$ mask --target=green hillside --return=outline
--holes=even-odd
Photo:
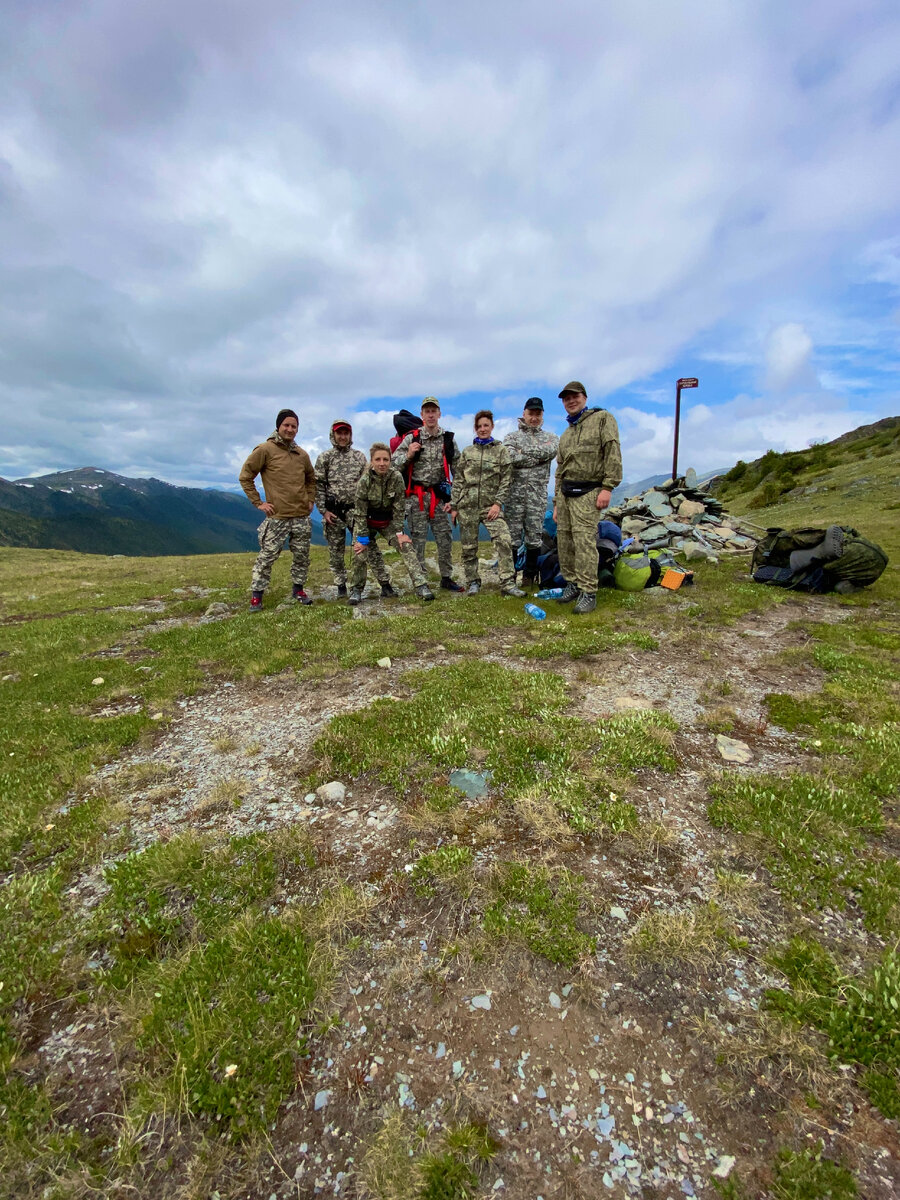
[[[358,610],[334,602],[325,550],[313,550],[309,609],[291,604],[284,556],[260,616],[246,612],[252,553],[121,559],[63,551],[0,547],[0,980],[0,1190],[11,1197],[283,1198],[331,1194],[401,1200],[597,1195],[792,1200],[900,1195],[900,959],[896,939],[900,921],[900,587],[900,449],[890,426],[791,457],[790,488],[777,455],[729,472],[721,488],[729,508],[765,525],[850,523],[885,545],[892,563],[874,587],[849,597],[800,595],[751,583],[746,555],[697,565],[693,588],[600,593],[597,611],[581,620],[550,602],[540,623],[490,585],[473,600],[442,592],[430,606],[415,603],[396,555],[387,556],[400,599],[369,595]],[[486,793],[469,798],[449,780],[458,768],[478,775]],[[778,503],[758,507],[773,482]]]

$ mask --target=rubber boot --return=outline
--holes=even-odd
[[[262,610],[263,596],[263,592],[259,591],[251,591],[250,610],[252,612],[258,612]]]
[[[538,581],[539,570],[538,563],[539,547],[526,547],[526,554],[525,563],[522,572],[522,586],[526,587],[535,586]]]

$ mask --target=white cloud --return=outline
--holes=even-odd
[[[805,313],[812,296],[824,311],[838,307],[833,265],[896,286],[897,239],[883,237],[900,193],[900,113],[890,93],[900,46],[900,12],[886,0],[866,0],[864,17],[841,0],[774,8],[693,0],[619,0],[593,7],[577,2],[436,6],[295,4],[282,0],[133,4],[11,6],[0,20],[0,64],[7,82],[0,103],[0,232],[10,249],[0,276],[5,474],[87,463],[172,478],[231,481],[237,454],[263,437],[281,403],[297,407],[309,448],[324,448],[334,415],[353,414],[362,441],[389,433],[390,398],[439,394],[463,430],[475,394],[503,397],[501,426],[529,390],[553,396],[565,378],[584,378],[593,397],[649,378],[691,346],[697,359],[745,372],[740,387],[756,394],[764,368],[775,411],[787,411],[793,393],[814,394],[820,359],[829,382],[874,374],[839,357]],[[637,463],[665,463],[667,417],[639,412],[666,406],[666,392],[644,386],[623,418]],[[892,345],[884,323],[858,332],[881,355]],[[724,326],[736,332],[729,347],[709,343]]]

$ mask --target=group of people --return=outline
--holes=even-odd
[[[441,589],[477,595],[481,586],[478,571],[479,526],[486,527],[498,558],[501,593],[518,598],[528,594],[520,587],[514,560],[523,544],[526,552],[520,580],[525,588],[538,582],[538,563],[552,462],[557,459],[554,502],[560,570],[567,583],[559,603],[574,603],[574,613],[590,613],[596,606],[598,559],[596,540],[598,513],[609,505],[611,493],[623,478],[617,422],[607,410],[588,406],[586,389],[574,380],[560,392],[568,426],[560,438],[543,428],[544,406],[539,396],[527,399],[517,429],[500,442],[493,437],[493,413],[483,409],[474,416],[474,441],[460,451],[453,433],[442,429],[440,403],[431,395],[423,400],[419,418],[404,410],[394,418],[396,434],[390,443],[374,442],[367,457],[352,446],[352,426],[345,420],[336,421],[330,429],[331,448],[320,455],[315,466],[295,440],[300,420],[291,408],[277,414],[275,432],[249,454],[239,476],[243,491],[265,517],[259,529],[260,550],[251,578],[251,610],[260,611],[274,564],[286,542],[291,550],[293,595],[300,604],[313,603],[306,592],[311,534],[310,514],[315,504],[321,513],[337,595],[354,605],[361,601],[370,562],[383,596],[396,595],[378,543],[380,537],[401,554],[416,595],[426,602],[435,598],[426,578],[425,549],[429,527],[436,543]],[[459,526],[465,587],[452,578],[452,523]],[[349,594],[345,552],[349,531],[352,559]],[[254,480],[260,476],[266,497],[261,499]]]

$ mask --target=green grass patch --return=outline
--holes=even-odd
[[[855,1180],[849,1169],[823,1156],[824,1147],[820,1142],[817,1150],[806,1149],[796,1152],[786,1148],[780,1152],[775,1167],[772,1194],[777,1200],[853,1200],[858,1194]]]
[[[839,1062],[853,1064],[862,1070],[861,1082],[873,1101],[888,1118],[900,1118],[900,952],[895,948],[887,950],[868,975],[851,978],[843,974],[835,961],[820,944],[809,938],[796,938],[771,957],[773,963],[786,977],[793,988],[790,992],[774,989],[766,992],[767,1005],[796,1021],[817,1028],[827,1036],[832,1057]]]
[[[225,932],[166,965],[154,982],[149,1010],[137,1043],[151,1060],[151,1075],[145,1084],[154,1108],[160,1107],[160,1092],[171,1110],[206,1115],[235,1137],[263,1130],[296,1083],[296,1064],[306,1045],[306,1025],[318,990],[310,943],[296,921],[270,918],[238,921]]]
[[[469,876],[474,859],[473,852],[466,846],[453,844],[440,847],[423,854],[417,859],[410,874],[410,879],[419,895],[429,896],[434,894],[436,883],[458,882],[463,878]]]
[[[367,709],[335,718],[313,748],[320,764],[314,779],[368,775],[412,799],[433,800],[436,807],[447,800],[446,775],[455,766],[491,771],[491,786],[509,801],[536,788],[552,799],[574,829],[588,834],[606,828],[616,831],[636,826],[634,808],[616,798],[617,782],[649,768],[673,769],[677,765],[670,746],[675,725],[666,715],[653,712],[619,714],[598,724],[569,716],[566,682],[553,673],[513,671],[493,663],[470,662],[405,674],[403,683],[418,690],[412,700],[378,700]],[[437,709],[431,697],[440,697]]]
[[[595,952],[596,940],[580,931],[577,925],[579,913],[586,903],[582,878],[566,870],[551,871],[545,868],[510,862],[500,865],[493,883],[494,899],[485,910],[484,927],[487,934],[523,942],[533,953],[543,956],[551,962],[571,967],[581,958]]]
[[[710,786],[709,819],[715,826],[731,828],[752,837],[760,846],[782,892],[806,907],[843,906],[851,896],[857,901],[870,928],[886,933],[891,927],[895,909],[900,900],[900,874],[864,834],[880,834],[885,828],[879,796],[873,792],[866,775],[834,781],[795,773],[786,777],[726,775]]]

